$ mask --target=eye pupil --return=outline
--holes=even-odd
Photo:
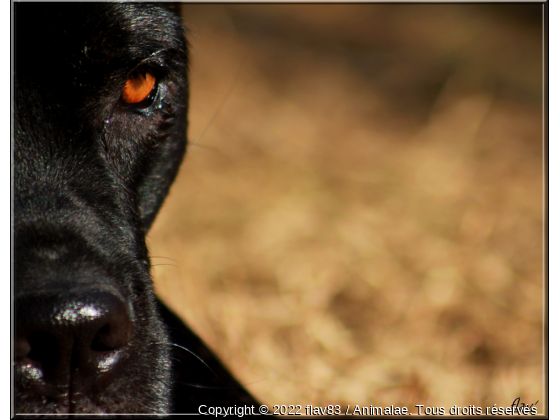
[[[141,102],[148,98],[148,97],[154,88],[156,82],[156,78],[149,72],[133,72],[128,78],[122,91],[122,100],[128,104],[136,104]]]

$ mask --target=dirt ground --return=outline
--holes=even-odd
[[[415,413],[417,404],[434,407],[511,405],[515,398],[544,410],[543,152],[542,5],[382,5],[184,5],[183,13],[192,47],[189,139],[193,143],[172,192],[148,237],[156,286],[161,296],[202,336],[253,394],[267,404],[408,406]]]

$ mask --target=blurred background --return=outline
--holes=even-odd
[[[509,406],[517,397],[544,410],[543,346],[543,4],[500,4],[206,5],[184,4],[183,14],[191,46],[190,149],[177,181],[148,238],[158,293],[214,350],[255,396],[268,404],[363,405],[438,406]]]

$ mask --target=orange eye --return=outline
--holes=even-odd
[[[156,82],[156,78],[151,73],[147,72],[143,74],[134,71],[128,78],[122,91],[122,100],[128,104],[136,104],[145,100],[153,90]]]

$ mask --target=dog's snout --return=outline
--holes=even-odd
[[[34,381],[43,385],[70,386],[84,386],[95,385],[91,378],[101,379],[118,369],[119,362],[126,354],[126,348],[133,335],[133,315],[129,306],[119,293],[110,289],[92,290],[88,288],[75,290],[57,291],[35,295],[27,295],[17,299],[17,329],[16,354],[18,366],[30,381]]]

